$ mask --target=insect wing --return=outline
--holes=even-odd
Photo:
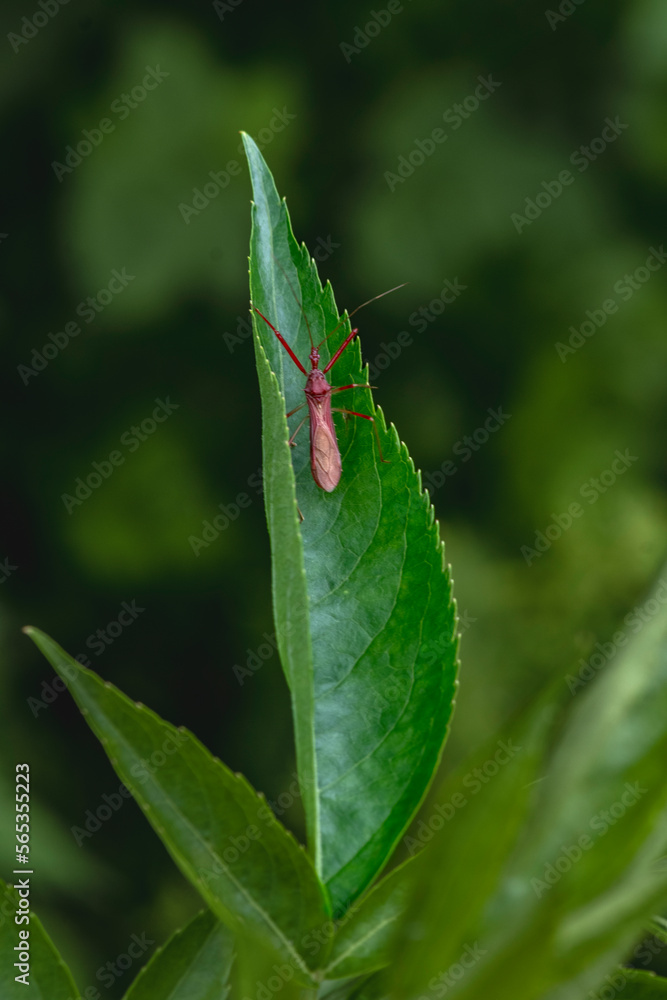
[[[314,480],[318,486],[327,492],[332,492],[339,483],[342,469],[341,460],[330,410],[330,401],[327,397],[326,403],[309,400],[311,439],[311,469]]]
[[[311,468],[314,480],[325,492],[332,492],[338,484],[341,476],[341,462],[339,450],[335,438],[325,425],[320,424],[316,427],[311,427]]]

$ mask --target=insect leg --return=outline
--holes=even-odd
[[[295,439],[299,431],[308,418],[307,415],[301,422],[298,426],[288,442],[290,446],[295,447]]]
[[[254,306],[254,310],[272,330],[291,358],[304,375],[308,374],[306,370],[282,335],[264,315]]]
[[[372,389],[377,387],[367,384],[350,384],[345,386],[333,387],[331,388],[331,392],[334,393],[342,391],[347,389],[354,388],[370,388]]]
[[[324,368],[322,373],[326,374],[331,369],[347,346],[358,332],[358,328],[354,328],[351,332]]]
[[[374,417],[369,415],[346,409],[336,407],[332,407],[332,411],[352,415],[372,421],[378,447],[380,458],[383,463],[390,464],[383,456],[377,426]]]

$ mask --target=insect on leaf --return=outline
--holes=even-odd
[[[437,522],[416,470],[393,425],[388,428],[367,387],[352,389],[339,397],[347,409],[375,416],[385,464],[381,460],[370,421],[334,415],[342,462],[341,482],[329,493],[312,479],[305,427],[292,450],[287,443],[304,413],[295,413],[288,426],[284,415],[304,402],[305,378],[268,325],[253,312],[256,358],[262,399],[265,500],[272,552],[274,613],[278,646],[292,697],[298,767],[306,814],[309,848],[317,870],[330,891],[335,912],[340,913],[375,880],[418,807],[438,765],[452,709],[456,680],[455,610]],[[330,285],[323,290],[313,260],[294,240],[285,203],[279,199],[271,174],[253,140],[244,135],[254,194],[250,271],[252,305],[280,332],[306,369],[311,348],[308,325],[317,346],[340,322]],[[345,350],[329,373],[333,385],[368,383],[357,338]],[[350,332],[347,320],[320,346],[323,369]]]

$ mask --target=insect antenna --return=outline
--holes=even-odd
[[[318,346],[318,348],[334,333],[335,333],[344,322],[351,317],[362,308],[383,297],[407,285],[407,283],[403,283],[377,295],[358,306],[351,312],[343,315],[343,317],[330,333],[328,333]]]
[[[393,287],[393,288],[386,291],[377,295],[358,306],[350,313],[348,314],[350,317],[362,308],[378,299],[387,295],[405,286],[409,283],[405,282]]]
[[[346,320],[350,318],[361,309],[375,301],[407,285],[407,283],[401,283],[401,284],[375,296],[358,306],[349,313],[345,313],[338,323],[320,342],[317,346],[317,350],[344,324]],[[315,346],[307,316],[302,303],[299,299],[285,270],[274,254],[272,254],[274,261],[282,272],[293,296],[301,311],[307,327],[311,344],[311,349]]]

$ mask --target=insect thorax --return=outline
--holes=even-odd
[[[331,391],[331,387],[328,382],[325,375],[318,369],[312,369],[308,375],[305,389],[306,395],[317,397],[328,396]]]

